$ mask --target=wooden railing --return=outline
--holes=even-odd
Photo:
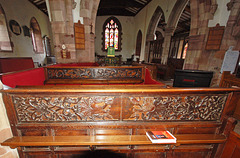
[[[132,84],[136,84],[143,83],[144,81],[145,70],[144,68],[139,66],[134,66],[136,67],[45,67],[45,73],[46,79],[45,84],[110,84],[128,84],[128,83]]]

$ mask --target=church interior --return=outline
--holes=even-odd
[[[49,158],[82,157],[89,152],[94,157],[106,154],[110,157],[119,157],[113,154],[120,154],[120,157],[142,158],[153,157],[235,157],[240,151],[240,126],[237,122],[240,118],[240,0],[109,0],[0,0],[0,76],[1,80],[0,117],[0,158],[15,158],[22,157],[31,158],[44,157]],[[177,144],[152,144],[146,137],[145,133],[150,130],[167,130],[177,137]]]

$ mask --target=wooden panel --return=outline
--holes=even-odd
[[[67,84],[68,81],[71,84],[77,83],[81,84],[82,83],[96,83],[100,84],[109,83],[142,83],[144,80],[144,75],[145,75],[143,67],[139,67],[135,66],[136,67],[47,67],[45,68],[45,72],[47,76],[46,84],[55,84],[53,83],[61,84],[59,83]]]
[[[154,157],[159,158],[165,158],[167,154],[163,152],[151,152],[153,153],[149,152],[147,153],[136,153],[134,154],[134,158],[156,158]]]
[[[118,97],[110,96],[87,96],[89,97],[83,96],[68,96],[62,97],[47,95],[49,96],[30,96],[32,97],[24,96],[20,96],[16,95],[12,96],[19,123],[20,122],[56,122],[63,121],[67,122],[80,121],[86,122],[87,121],[98,121],[102,120],[108,121],[106,120],[112,121],[120,119],[120,113],[115,111],[119,110]]]
[[[40,152],[37,152],[33,153],[25,153],[24,156],[26,158],[40,158],[38,157],[45,158],[52,158],[53,157],[51,153],[44,153]]]
[[[84,25],[81,24],[79,20],[78,23],[74,23],[75,39],[75,45],[76,49],[80,50],[84,50],[85,48],[85,38]]]
[[[131,134],[131,130],[129,129],[95,129],[94,132],[95,130],[95,135],[130,135]]]
[[[177,131],[177,134],[181,134],[186,133],[184,134],[189,134],[196,133],[194,134],[201,133],[208,134],[212,133],[212,134],[216,133],[216,127],[214,128],[215,127],[210,128],[212,127],[206,127],[200,128],[202,127],[196,128],[191,127],[185,128],[183,128],[179,127]]]
[[[129,157],[143,157],[152,156],[152,158],[160,156],[168,157],[174,155],[181,157],[196,157],[197,154],[202,156],[211,157],[215,157],[213,150],[226,141],[225,135],[234,127],[234,120],[228,118],[227,114],[231,114],[236,105],[237,93],[240,93],[240,89],[232,88],[163,88],[159,86],[137,85],[99,85],[71,86],[39,86],[23,87],[5,90],[1,90],[8,115],[14,136],[21,136],[21,132],[30,137],[15,137],[14,143],[4,144],[14,147],[19,146],[27,146],[19,150],[20,155],[22,153],[27,155],[21,157],[33,156],[40,154],[47,156],[51,151],[53,157],[71,157],[71,153],[77,156],[83,151],[96,150],[110,150],[116,152],[124,153]],[[177,144],[172,145],[166,144],[152,144],[145,135],[145,130],[170,130],[177,138]],[[33,132],[38,129],[41,132]],[[46,136],[42,136],[45,130]],[[31,135],[40,135],[38,137]]]
[[[69,129],[69,128],[64,130],[62,129],[57,129],[54,131],[54,135],[57,136],[61,136],[76,135],[89,135],[90,131],[89,133],[89,130],[85,129],[80,130],[74,129]]]
[[[222,87],[228,87],[228,88],[236,86],[234,87],[240,87],[240,78],[238,78],[233,74],[230,73],[230,71],[224,71],[222,74],[221,80],[219,86]],[[237,102],[237,106],[238,105],[235,110],[234,115],[234,117],[238,119],[239,121],[240,119],[240,98]]]
[[[207,41],[205,49],[208,50],[219,50],[220,48],[222,39],[224,32],[225,27],[223,26],[219,26],[219,24],[215,27],[213,27],[209,28],[208,40]]]
[[[239,157],[240,153],[240,135],[234,132],[231,132],[228,140],[226,144],[225,145],[223,152],[221,156],[221,158],[227,158],[225,157],[231,158],[235,158]]]
[[[47,134],[46,130],[40,129],[23,129],[18,132],[22,133],[19,135],[26,136],[47,136]]]
[[[179,120],[219,120],[227,97],[226,95],[196,95],[189,94],[180,96],[172,95],[163,95],[159,96],[159,95],[144,97],[146,96],[137,96],[133,95],[130,97],[126,98],[125,105],[123,109],[123,120],[128,121],[132,120],[139,121],[166,120],[170,120],[174,121]],[[213,107],[215,111],[219,111],[219,114],[215,113],[212,113]],[[166,101],[168,104],[168,106],[165,106]],[[212,101],[215,100],[216,102]]]
[[[145,67],[150,71],[152,79],[157,80],[157,64],[151,63],[141,64],[134,62],[131,64],[134,66],[144,66]]]

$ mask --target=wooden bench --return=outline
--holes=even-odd
[[[5,90],[1,90],[14,137],[1,144],[13,147],[17,147],[20,157],[64,157],[81,156],[83,151],[96,150],[110,150],[116,152],[124,153],[128,157],[160,157],[165,157],[169,156],[176,157],[218,157],[221,153],[229,133],[235,126],[236,120],[231,117],[235,109],[237,101],[240,95],[240,89],[233,88],[163,88],[158,85],[86,85],[78,86],[72,85],[58,86],[51,85],[47,86],[38,86],[22,87]],[[146,136],[146,131],[150,130],[167,130],[177,137],[177,144],[152,144]]]
[[[9,146],[12,148],[21,147],[36,146],[40,147],[41,146],[87,146],[91,147],[96,146],[103,146],[107,145],[110,146],[112,145],[117,146],[121,146],[125,145],[129,146],[134,145],[153,145],[153,143],[148,139],[146,135],[117,135],[119,136],[113,135],[103,135],[99,136],[29,136],[13,137],[9,139],[2,143],[0,144],[3,146]],[[226,136],[222,134],[178,134],[174,136],[177,138],[177,143],[172,144],[168,144],[171,145],[178,146],[184,144],[217,144],[224,143],[226,140]]]

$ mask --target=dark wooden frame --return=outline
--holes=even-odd
[[[20,35],[21,33],[21,28],[17,21],[13,20],[10,20],[9,22],[9,26],[12,32],[16,35]],[[17,31],[13,28],[13,26],[18,28],[19,30],[19,32],[15,32]]]

